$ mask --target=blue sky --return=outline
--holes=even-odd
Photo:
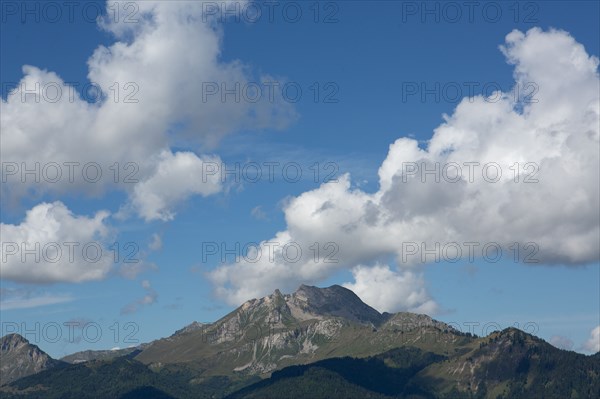
[[[67,237],[63,230],[78,223],[68,216],[92,218],[101,210],[107,210],[106,218],[82,226],[81,240],[97,240],[107,247],[117,242],[122,251],[132,250],[140,270],[112,263],[90,275],[82,264],[68,273],[61,262],[41,274],[39,262],[2,263],[2,333],[40,329],[41,337],[30,334],[28,338],[55,357],[90,348],[124,347],[133,344],[122,336],[135,330],[133,338],[143,342],[167,335],[193,321],[214,321],[243,301],[279,288],[288,292],[303,282],[316,285],[349,284],[367,302],[382,310],[425,310],[441,320],[460,324],[477,321],[476,334],[486,322],[497,322],[503,327],[535,323],[535,334],[555,342],[572,342],[571,349],[584,352],[592,330],[600,324],[600,281],[597,203],[597,142],[584,153],[561,153],[544,141],[503,142],[517,128],[545,130],[544,115],[563,117],[552,129],[579,132],[582,115],[563,112],[559,101],[578,97],[581,86],[590,89],[593,109],[594,73],[572,79],[570,70],[554,77],[561,84],[544,91],[545,74],[528,52],[550,65],[580,43],[588,56],[600,56],[597,1],[482,2],[469,18],[469,10],[457,3],[462,17],[453,23],[454,10],[442,2],[347,1],[349,2],[282,2],[270,21],[265,3],[255,5],[263,13],[256,23],[247,16],[211,19],[220,13],[211,2],[186,10],[184,2],[143,2],[119,11],[120,21],[128,15],[145,21],[123,25],[114,21],[103,28],[76,9],[70,22],[66,9],[56,23],[39,3],[21,24],[22,2],[3,2],[3,10],[1,48],[3,177],[9,162],[43,163],[68,161],[99,162],[106,178],[114,161],[139,163],[140,184],[23,184],[10,175],[2,190],[3,243],[25,236],[31,242]],[[461,160],[517,161],[548,165],[575,162],[592,167],[564,176],[550,166],[530,192],[515,185],[503,190],[518,216],[502,214],[497,223],[477,218],[455,221],[453,207],[469,203],[470,190],[462,194],[451,188],[411,195],[411,186],[384,194],[378,172],[397,138],[413,138],[424,150],[435,129],[444,123],[443,114],[452,115],[472,84],[474,95],[491,95],[490,87],[509,93],[515,84],[514,63],[523,67],[522,82],[539,84],[539,107],[525,123],[500,120],[488,135],[465,121],[469,114],[487,114],[475,105],[456,118],[453,128],[480,135],[478,158],[456,138],[451,151],[472,156]],[[514,263],[509,249],[499,262],[462,259],[457,262],[417,262],[404,268],[390,239],[398,231],[397,243],[420,241],[430,232],[444,230],[431,221],[439,213],[424,213],[417,224],[392,230],[367,230],[363,244],[305,219],[309,205],[324,197],[323,205],[347,208],[322,220],[323,226],[336,226],[356,214],[350,204],[358,197],[367,197],[360,210],[375,203],[396,215],[418,214],[429,197],[449,206],[440,211],[456,224],[447,228],[464,242],[468,236],[483,241],[540,243],[539,264]],[[43,72],[25,72],[32,80],[90,83],[90,75],[101,82],[117,82],[123,92],[127,82],[137,84],[139,104],[114,103],[100,111],[86,110],[58,106],[43,99],[39,106],[7,99],[8,87],[24,78],[23,64],[35,66]],[[281,231],[307,247],[313,234],[321,246],[330,241],[340,247],[339,262],[335,267],[302,263],[271,271],[228,258],[223,266],[219,254],[206,255],[207,244],[229,248],[270,239]],[[302,88],[302,96],[293,102],[291,91],[257,103],[213,94],[206,103],[202,95],[207,83],[227,81],[230,87],[263,79]],[[208,160],[243,167],[253,163],[277,162],[274,182],[247,177],[204,186],[193,166]],[[58,234],[47,220],[24,225],[27,211],[58,201]],[[98,323],[103,336],[69,342],[64,322]],[[139,43],[138,52],[90,57],[98,47]],[[320,187],[330,171],[343,182],[347,172],[350,189],[331,193]],[[188,12],[193,16],[189,29],[169,36],[170,23]],[[495,195],[483,187],[473,209],[493,208]],[[400,288],[371,286],[388,297],[377,300],[367,283],[387,278]],[[304,176],[298,181],[282,175],[282,165],[298,164]],[[507,35],[516,29],[524,33],[536,27],[540,33],[507,44]],[[62,338],[53,343],[41,331],[61,325]],[[569,211],[568,199],[584,197],[580,210]],[[26,151],[19,141],[19,132],[33,132]],[[380,277],[360,281],[358,265]],[[103,1],[86,8],[90,16],[106,6]],[[168,203],[162,209],[147,199],[154,195]],[[505,44],[516,61],[510,65],[500,46]],[[571,232],[581,246],[559,240]],[[163,180],[154,167],[164,161]],[[246,3],[234,2],[243,12],[250,12]],[[290,20],[296,10],[303,12],[296,23]],[[434,90],[421,99],[421,87]],[[549,35],[552,27],[569,33]],[[406,94],[407,87],[420,89],[416,94]],[[448,243],[446,234],[433,241]],[[110,83],[99,85],[108,94]],[[43,70],[58,74],[50,79]],[[121,334],[115,339],[115,322]]]

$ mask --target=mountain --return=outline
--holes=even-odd
[[[126,348],[116,348],[108,350],[88,350],[77,352],[64,356],[60,360],[70,363],[78,363],[96,360],[106,360],[127,355],[133,357],[149,346],[151,343],[143,343],[134,347],[134,346]],[[209,323],[200,323],[195,321],[190,324],[174,332],[170,337],[174,337],[186,333],[202,329],[211,324]]]
[[[587,356],[555,348],[538,338],[516,329],[506,329],[481,338],[463,333],[426,315],[403,312],[392,314],[380,313],[363,302],[351,291],[340,286],[321,288],[302,285],[295,293],[283,294],[278,290],[263,298],[250,300],[214,323],[192,323],[169,336],[135,348],[117,351],[92,351],[71,355],[64,360],[78,363],[51,368],[15,381],[0,389],[3,398],[94,398],[98,397],[125,398],[280,398],[325,397],[364,398],[515,398],[548,397],[573,398],[600,397],[600,354]]]
[[[558,349],[538,338],[513,328],[509,328],[484,338],[477,338],[473,350],[461,355],[446,357],[408,347],[399,348],[368,358],[341,358],[329,359],[301,366],[291,366],[275,372],[268,378],[244,388],[228,396],[227,399],[274,398],[300,399],[309,396],[314,399],[335,397],[354,398],[407,398],[416,399],[439,398],[455,399],[480,398],[498,399],[521,398],[600,398],[600,353],[590,356]]]
[[[287,305],[294,314],[304,319],[314,317],[339,317],[360,323],[370,323],[376,325],[381,324],[385,318],[376,310],[366,304],[352,291],[343,287],[336,285],[326,288],[318,288],[313,286],[301,285],[297,291],[291,295],[285,295],[283,297]],[[280,294],[278,290],[275,294]]]
[[[571,351],[560,350],[541,339],[514,328],[508,328],[475,340],[478,345],[473,351],[450,358],[446,361],[433,364],[420,373],[421,383],[434,387],[436,392],[451,397],[460,397],[459,394],[471,393],[478,396],[502,399],[518,397],[539,398],[600,398],[600,352],[590,357]]]
[[[182,334],[194,331],[200,330],[205,327],[209,325],[209,323],[200,323],[196,321],[195,321],[190,324],[175,332],[172,336],[176,336]]]
[[[383,314],[364,303],[352,291],[337,285],[326,288],[311,287],[302,285],[295,293],[284,295],[278,290],[266,297],[248,301],[218,321],[188,329],[164,339],[153,342],[135,358],[143,363],[155,366],[169,364],[182,363],[201,372],[203,376],[227,375],[262,376],[289,365],[302,364],[337,356],[370,356],[396,347],[404,340],[414,346],[440,353],[446,350],[447,344],[452,344],[453,349],[468,344],[469,338],[444,323],[433,320],[428,316],[409,313]]]
[[[2,398],[117,398],[121,397],[146,398],[140,394],[150,391],[157,398],[173,398],[180,397],[185,393],[183,389],[177,387],[177,379],[172,380],[165,374],[155,373],[144,365],[133,360],[124,357],[101,361],[92,361],[76,364],[69,364],[65,366],[44,371],[18,380],[3,389]],[[170,386],[176,386],[170,395],[163,390]]]
[[[39,348],[18,334],[9,334],[1,338],[0,343],[0,385],[4,385],[23,377],[60,365],[62,362],[53,359]]]
[[[128,356],[132,357],[136,355],[141,352],[141,347],[133,347],[131,348],[118,349],[104,350],[87,350],[78,352],[65,356],[60,359],[61,361],[73,364],[81,363],[96,360],[108,360],[119,357]]]
[[[394,349],[379,355],[367,358],[352,358],[348,357],[327,359],[306,365],[288,367],[274,373],[268,378],[244,388],[228,396],[227,399],[255,398],[320,398],[324,399],[336,397],[361,399],[368,398],[410,397],[414,398],[429,397],[428,392],[420,387],[410,383],[414,376],[426,367],[436,362],[443,361],[446,357],[417,349],[408,347]]]

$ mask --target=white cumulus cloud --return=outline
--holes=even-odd
[[[222,26],[215,18],[204,14],[203,2],[194,1],[159,2],[127,2],[127,9],[135,8],[137,23],[111,20],[111,11],[100,26],[115,36],[115,42],[109,46],[99,46],[88,59],[88,79],[103,91],[105,98],[91,103],[82,97],[55,72],[28,65],[23,66],[23,75],[17,89],[0,102],[0,124],[2,128],[2,143],[0,154],[3,161],[2,195],[14,201],[34,193],[38,196],[46,194],[59,195],[74,192],[98,196],[111,189],[122,190],[130,194],[133,208],[146,220],[172,218],[175,213],[172,207],[192,195],[211,195],[220,191],[218,182],[210,181],[206,183],[187,179],[205,158],[190,152],[173,152],[172,146],[203,151],[215,145],[221,137],[241,129],[285,128],[295,117],[295,110],[280,95],[260,97],[258,101],[223,99],[221,92],[238,86],[241,93],[250,83],[270,80],[269,76],[257,76],[239,60],[224,61],[221,56]],[[219,91],[213,95],[206,95],[208,86]],[[182,183],[173,188],[175,178],[186,178]],[[37,169],[34,175],[23,175],[24,171]],[[37,91],[39,95],[25,93],[24,89]],[[78,82],[81,87],[89,82]]]
[[[105,211],[100,211],[91,217],[73,214],[61,201],[51,203],[42,203],[27,211],[25,218],[20,224],[0,224],[2,255],[0,270],[3,279],[26,283],[78,282],[103,279],[112,269],[114,255],[105,242],[110,232],[104,220],[110,215]]]
[[[379,170],[379,189],[372,193],[353,187],[349,175],[293,198],[284,209],[287,228],[272,239],[261,243],[263,253],[269,241],[298,244],[303,250],[302,258],[291,262],[278,251],[273,262],[244,260],[219,266],[209,274],[218,295],[233,303],[270,292],[275,288],[294,288],[301,282],[316,283],[343,269],[352,270],[356,281],[346,285],[361,291],[364,299],[388,310],[416,309],[435,310],[416,269],[420,264],[442,260],[495,257],[482,251],[486,244],[494,244],[503,251],[503,259],[512,261],[515,255],[514,243],[518,243],[518,261],[536,261],[541,264],[581,265],[599,260],[598,243],[600,239],[600,183],[599,124],[600,112],[598,58],[590,55],[567,32],[534,28],[525,33],[514,31],[508,34],[501,50],[514,68],[515,86],[521,88],[532,82],[537,91],[531,98],[498,92],[489,97],[478,96],[461,100],[451,116],[446,115],[424,147],[411,138],[402,137],[390,145],[389,151]],[[335,246],[335,263],[324,262],[333,250],[323,251],[315,258],[311,247],[315,242],[322,246],[332,242]],[[401,270],[397,273],[376,263],[386,263],[392,256]],[[400,288],[394,292],[384,278],[396,281]],[[377,286],[389,293],[391,298],[377,296]],[[423,174],[425,169],[438,172],[437,176]],[[432,251],[427,256],[421,249]]]
[[[190,152],[178,152],[174,154],[170,152],[162,152],[158,158],[156,164],[156,169],[150,177],[135,186],[132,195],[132,203],[138,214],[146,220],[171,220],[175,217],[174,209],[178,203],[193,195],[207,196],[220,192],[222,187],[220,177],[216,174],[208,174],[209,165],[219,165],[222,161],[217,157],[199,157],[195,154]]]
[[[424,279],[419,275],[411,271],[395,272],[386,265],[377,264],[371,267],[357,266],[351,270],[355,281],[351,283],[346,283],[342,285],[355,292],[363,301],[381,312],[393,312],[399,309],[404,309],[418,313],[434,314],[439,310],[437,304],[428,295],[424,286]]]

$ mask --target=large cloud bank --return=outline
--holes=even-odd
[[[536,28],[524,33],[516,30],[507,35],[501,50],[514,69],[515,87],[536,87],[536,94],[528,98],[507,93],[493,93],[494,101],[483,97],[465,98],[433,133],[424,149],[411,138],[400,138],[390,145],[389,153],[379,169],[379,190],[373,194],[354,188],[348,175],[292,199],[284,209],[288,229],[261,243],[261,257],[249,256],[236,263],[222,265],[209,274],[218,295],[233,304],[268,293],[275,288],[295,289],[301,282],[318,282],[340,270],[349,269],[356,280],[345,285],[357,291],[362,298],[382,311],[415,310],[435,311],[436,305],[428,293],[418,265],[439,260],[474,258],[496,259],[497,248],[502,249],[504,258],[543,264],[579,265],[598,260],[600,232],[599,172],[599,92],[598,59],[587,54],[583,46],[566,32],[554,30],[545,32]],[[316,255],[311,247],[316,241],[322,247],[331,242],[335,244]],[[273,256],[267,256],[274,243],[278,243]],[[395,257],[395,267],[383,263]],[[301,258],[295,255],[297,246],[303,250]]]

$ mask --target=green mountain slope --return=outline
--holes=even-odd
[[[477,347],[464,354],[446,357],[412,348],[401,348],[372,357],[359,359],[349,358],[330,359],[302,366],[292,366],[273,373],[271,377],[233,393],[227,397],[233,399],[252,398],[302,398],[312,391],[315,398],[341,397],[406,398],[439,398],[443,399],[480,398],[498,399],[527,398],[600,398],[600,354],[587,356],[555,348],[544,341],[518,330],[510,328],[476,340]]]
[[[240,385],[238,381],[224,377],[207,379],[203,381],[195,381],[196,373],[182,366],[164,367],[159,371],[153,370],[144,364],[125,356],[120,358],[65,365],[44,371],[18,380],[2,389],[2,398],[24,398],[28,399],[39,398],[49,399],[62,398],[79,398],[83,399],[100,398],[144,398],[148,397],[171,398],[206,398],[219,397],[245,385],[252,380]]]
[[[600,398],[600,354],[588,356],[555,348],[539,338],[511,328],[480,338],[457,331],[450,326],[426,316],[411,313],[381,314],[361,301],[354,293],[338,285],[323,289],[302,285],[295,293],[285,295],[278,291],[267,297],[250,300],[218,321],[206,324],[193,323],[170,336],[123,352],[95,351],[76,354],[68,358],[75,364],[54,361],[18,336],[5,337],[2,355],[3,373],[19,377],[18,372],[35,373],[0,387],[1,398],[222,398],[228,395],[232,398],[356,397],[365,398],[397,397],[402,398]],[[30,352],[43,368],[30,370]],[[20,360],[6,364],[5,359]]]
[[[433,386],[440,396],[457,397],[461,395],[499,399],[506,398],[600,398],[600,354],[587,356],[570,351],[561,350],[536,337],[514,328],[509,328],[477,340],[479,347],[470,352],[430,366],[419,375],[423,382]]]
[[[337,358],[324,360],[307,365],[299,366],[292,366],[276,372],[269,378],[245,388],[227,397],[227,399],[258,398],[330,398],[334,397],[353,398],[378,398],[401,397],[426,398],[433,396],[420,387],[410,382],[417,373],[430,364],[444,360],[444,356],[422,351],[415,348],[402,348],[393,350],[377,356],[368,358]]]

